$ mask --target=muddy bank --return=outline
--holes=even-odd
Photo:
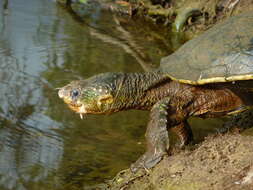
[[[131,190],[181,190],[240,190],[252,190],[253,186],[253,136],[244,136],[237,134],[228,134],[223,136],[219,135],[215,137],[209,137],[197,147],[193,150],[183,150],[173,154],[173,156],[167,157],[163,160],[153,169],[149,171],[141,171],[136,174],[133,174],[128,170],[123,171],[117,175],[114,179],[105,186],[100,188],[103,189],[120,190],[118,189]],[[99,188],[93,188],[96,189],[101,189]]]
[[[253,0],[189,0],[172,0],[168,1],[164,0],[125,0],[127,1],[119,0],[114,1],[108,0],[91,0],[93,1],[85,0],[57,0],[58,3],[64,4],[70,7],[79,14],[83,11],[88,9],[92,10],[91,6],[92,7],[99,7],[117,14],[124,15],[131,17],[143,17],[143,18],[161,25],[162,26],[167,26],[172,28],[174,32],[185,32],[189,39],[206,30],[216,23],[221,21],[230,16],[237,15],[243,12],[249,11],[253,11]]]
[[[230,16],[237,15],[243,12],[248,11],[253,11],[253,1],[251,0],[197,0],[175,0],[167,1],[157,0],[155,4],[153,0],[151,2],[147,1],[143,5],[146,15],[152,18],[157,22],[162,22],[167,25],[171,25],[174,31],[178,32],[182,31],[186,31],[188,35],[193,35],[198,33],[207,29],[216,23]]]

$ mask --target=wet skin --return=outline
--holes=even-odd
[[[133,109],[146,110],[150,110],[150,120],[148,124],[146,133],[147,147],[145,154],[140,157],[131,167],[132,171],[134,172],[141,168],[149,169],[156,165],[168,152],[170,147],[168,131],[174,131],[179,137],[181,147],[189,143],[193,140],[193,135],[190,127],[187,121],[188,117],[195,116],[204,118],[217,117],[237,113],[248,109],[253,103],[252,99],[253,95],[247,88],[242,85],[245,81],[239,82],[237,86],[230,83],[221,83],[199,86],[195,86],[187,84],[183,84],[172,80],[165,74],[158,72],[151,72],[149,73],[108,73],[100,74],[84,80],[74,81],[60,89],[58,94],[69,107],[83,118],[83,114],[108,114],[124,110]]]

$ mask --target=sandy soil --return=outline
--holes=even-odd
[[[107,189],[116,190],[198,190],[253,190],[253,136],[244,136],[237,134],[227,134],[223,136],[221,135],[209,137],[195,148],[194,150],[183,150],[173,154],[173,155],[164,159],[153,169],[149,171],[140,170],[137,174],[133,174],[128,170],[122,171],[107,185]]]

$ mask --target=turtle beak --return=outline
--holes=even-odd
[[[67,96],[65,95],[67,95],[65,90],[63,89],[65,88],[58,88],[58,95],[61,99],[65,97]]]

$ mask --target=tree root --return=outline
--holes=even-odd
[[[183,10],[178,12],[177,16],[172,26],[173,31],[176,32],[180,32],[188,19],[190,17],[197,12],[202,12],[197,8],[185,8],[187,9],[183,9]]]

